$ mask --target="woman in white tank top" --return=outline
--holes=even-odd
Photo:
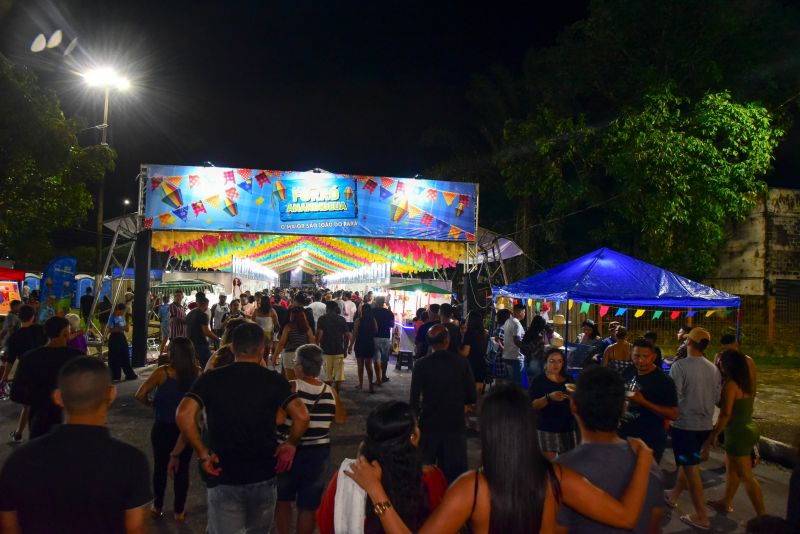
[[[272,308],[269,296],[263,296],[253,318],[256,323],[264,330],[265,340],[265,359],[269,362],[269,355],[273,347],[275,336],[275,332],[279,330],[280,326],[276,311]]]

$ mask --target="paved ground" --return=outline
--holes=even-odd
[[[349,416],[347,423],[333,430],[332,462],[329,471],[333,471],[345,457],[352,457],[363,435],[366,416],[375,405],[389,399],[406,399],[410,378],[409,371],[396,372],[391,365],[389,375],[391,379],[379,393],[372,395],[354,389],[356,372],[353,359],[348,359],[346,372],[349,380],[343,388],[343,395]],[[113,435],[135,445],[150,455],[149,433],[153,417],[149,410],[135,402],[133,395],[141,380],[119,384],[119,397],[111,409],[109,424]],[[156,523],[153,531],[161,533],[199,534],[205,532],[205,493],[196,472],[193,470],[187,509],[187,522],[179,526],[168,516]],[[788,490],[789,471],[778,466],[763,464],[755,469],[764,491],[768,513],[784,517]],[[738,525],[741,520],[751,517],[754,513],[742,488],[734,501],[735,512],[726,516],[712,514],[713,532],[744,532]],[[720,497],[724,486],[724,471],[721,454],[716,452],[704,466],[704,479],[707,498]],[[679,507],[666,517],[664,531],[670,533],[690,533],[694,530],[679,521],[680,515],[691,511],[690,497],[686,494],[680,498]],[[16,424],[19,408],[8,400],[0,403],[0,437],[5,439]],[[477,465],[479,458],[479,439],[476,433],[469,438],[469,455],[471,466]],[[668,485],[674,481],[674,464],[669,450],[662,463]],[[0,461],[4,461],[14,446],[3,442],[0,446]],[[140,377],[146,377],[153,368],[140,369]],[[170,510],[172,499],[167,495],[166,510]]]

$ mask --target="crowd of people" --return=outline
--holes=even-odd
[[[154,307],[161,326],[161,363],[138,388],[134,398],[152,410],[152,478],[144,453],[112,437],[105,427],[117,380],[136,378],[128,357],[126,305],[118,306],[107,320],[108,366],[75,344],[75,327],[68,318],[54,316],[39,325],[35,311],[25,304],[18,309],[19,327],[6,340],[6,367],[19,361],[10,389],[10,399],[22,405],[30,441],[14,451],[0,470],[0,532],[144,532],[149,520],[164,521],[167,484],[173,478],[173,520],[184,522],[193,455],[206,488],[208,533],[250,532],[307,533],[483,532],[659,532],[664,512],[688,489],[695,511],[680,518],[698,529],[709,529],[708,507],[727,513],[739,486],[744,486],[758,517],[766,514],[761,489],[752,472],[754,447],[760,437],[751,416],[756,388],[756,365],[727,336],[714,364],[706,357],[711,335],[701,327],[681,329],[675,358],[663,358],[650,333],[634,340],[623,326],[614,324],[604,340],[592,321],[585,321],[577,344],[590,347],[577,378],[569,372],[570,351],[547,319],[538,314],[527,325],[524,305],[496,311],[497,324],[490,334],[481,311],[471,311],[463,320],[452,304],[431,305],[416,312],[414,362],[407,402],[394,400],[381,403],[368,414],[364,438],[328,481],[332,425],[345,423],[347,415],[341,396],[346,356],[356,357],[356,389],[376,393],[386,381],[395,317],[382,297],[358,293],[275,289],[230,299],[221,294],[213,306],[201,291],[186,308],[180,290]],[[705,502],[699,465],[721,440],[726,454],[726,489],[720,499]],[[660,464],[670,434],[678,473],[674,487],[666,490]],[[481,436],[481,467],[469,470],[466,437],[473,423]],[[22,425],[11,437],[22,440]]]

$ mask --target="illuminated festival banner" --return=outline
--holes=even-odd
[[[350,237],[390,238],[447,241],[474,241],[476,229],[477,189],[476,184],[407,178],[362,176],[321,172],[303,172],[207,167],[148,165],[145,189],[144,227],[156,230],[263,233]]]

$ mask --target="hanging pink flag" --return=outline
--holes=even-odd
[[[599,311],[599,313],[600,317],[604,317],[609,312],[610,306],[605,305],[601,305]]]

